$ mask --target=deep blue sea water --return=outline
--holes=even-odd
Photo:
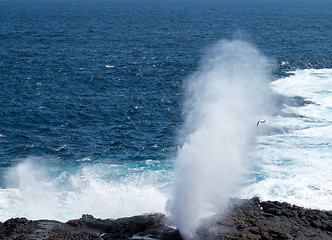
[[[83,0],[0,0],[0,220],[20,216],[31,218],[51,218],[65,221],[87,212],[101,218],[118,217],[149,212],[167,212],[166,206],[175,183],[174,163],[178,149],[183,144],[187,130],[184,126],[187,112],[183,107],[186,98],[185,83],[199,68],[203,54],[219,41],[237,39],[250,43],[269,59],[272,76],[271,90],[275,95],[277,110],[267,117],[269,123],[261,126],[266,129],[258,134],[256,150],[250,155],[251,165],[249,176],[238,196],[247,197],[257,195],[264,199],[283,200],[309,207],[331,209],[332,187],[330,182],[332,154],[331,136],[332,110],[332,2],[328,0],[236,0],[232,1],[224,0]]]

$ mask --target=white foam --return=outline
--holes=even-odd
[[[41,166],[40,161],[33,159],[29,159],[13,167],[7,177],[8,188],[4,189],[0,189],[0,222],[13,217],[26,217],[30,219],[53,219],[63,221],[80,217],[84,213],[90,214],[100,218],[114,218],[137,215],[146,213],[157,212],[166,213],[166,204],[168,197],[168,192],[164,190],[164,185],[159,183],[159,176],[164,177],[164,173],[156,172],[152,170],[144,169],[140,170],[145,174],[136,174],[128,172],[122,173],[121,166],[117,165],[100,164],[81,167],[75,173],[62,172],[55,177],[50,174],[50,166]]]
[[[293,97],[298,96],[302,97],[306,100],[309,100],[315,103],[300,108],[296,107],[290,107],[291,111],[302,115],[316,119],[325,120],[331,120],[332,99],[331,101],[332,87],[332,69],[307,69],[305,70],[298,70],[290,73],[294,75],[284,78],[280,79],[271,83],[272,87],[276,92],[286,96]]]
[[[287,118],[279,116],[269,121],[275,122],[280,126],[289,130],[281,134],[266,136],[261,136],[257,139],[259,144],[257,150],[252,158],[256,171],[252,176],[260,174],[261,179],[253,178],[250,184],[244,187],[240,196],[247,198],[255,196],[259,196],[264,200],[272,200],[285,201],[305,207],[332,210],[331,197],[332,199],[332,184],[331,180],[332,172],[332,100],[331,96],[332,92],[332,69],[323,69],[319,70],[311,69],[294,71],[292,76],[278,80],[272,83],[273,89],[278,93],[290,97],[298,96],[312,102],[312,104],[295,107],[284,106],[287,112],[298,114],[302,116]]]

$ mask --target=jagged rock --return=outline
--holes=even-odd
[[[91,229],[95,229],[104,233],[102,238],[106,240],[111,239],[128,239],[137,234],[141,236],[157,236],[171,232],[170,228],[168,228],[165,224],[167,220],[163,214],[151,214],[147,215],[144,215],[124,218],[120,218],[115,220],[109,219],[104,220],[100,219],[97,219],[90,215],[83,215],[81,219],[69,221],[66,223],[77,228],[82,228],[86,227]]]
[[[307,209],[286,203],[274,202],[270,201],[262,202],[257,198],[253,198],[249,200],[232,199],[231,206],[228,212],[214,216],[204,220],[197,231],[196,238],[200,240],[218,239],[227,240],[277,240],[288,239],[300,240],[309,239],[332,240],[332,212]],[[149,214],[137,216],[115,219],[99,219],[89,215],[83,215],[81,219],[71,220],[66,223],[49,220],[42,220],[32,221],[25,218],[20,218],[10,219],[3,223],[0,222],[0,239],[7,240],[34,240],[38,239],[57,240],[97,240],[142,239],[177,240],[182,240],[178,230],[169,227],[170,223],[166,216],[162,214]]]
[[[207,220],[199,229],[197,233],[199,239],[244,239],[261,240],[288,239],[309,239],[332,240],[332,212],[307,209],[286,203],[282,203],[274,201],[260,202],[258,198],[254,198],[249,200],[242,200],[240,204],[237,199],[229,212],[223,216],[215,216]]]

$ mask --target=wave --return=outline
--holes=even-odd
[[[166,206],[168,198],[168,185],[172,183],[172,174],[166,170],[160,167],[160,163],[152,160],[138,163],[124,164],[111,164],[107,163],[95,164],[83,164],[75,169],[71,168],[66,171],[51,164],[45,164],[45,159],[31,157],[23,161],[9,170],[6,176],[7,188],[0,189],[0,222],[13,217],[26,217],[30,219],[52,219],[63,221],[80,217],[84,212],[102,218],[115,218],[155,212],[166,213]],[[166,167],[167,163],[162,166]]]

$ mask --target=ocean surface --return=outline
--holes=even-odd
[[[187,88],[193,76],[204,66],[204,56],[217,44],[224,41],[247,43],[268,60],[265,67],[270,74],[266,80],[270,92],[269,105],[273,105],[273,111],[262,112],[252,116],[250,150],[243,158],[245,165],[235,192],[232,196],[244,198],[258,196],[263,200],[285,201],[305,207],[332,210],[332,0],[207,0],[44,0],[0,0],[0,222],[12,217],[26,217],[30,219],[52,219],[64,221],[77,218],[86,213],[101,218],[115,218],[153,212],[171,214],[169,210],[177,183],[176,165],[180,150],[186,142],[188,134],[194,131],[186,119],[196,114],[186,107],[189,101]],[[253,70],[243,70],[249,81],[255,78],[255,66],[260,64],[255,58],[250,61]],[[224,159],[227,149],[222,147],[214,149],[221,162],[232,162],[232,158]],[[228,69],[227,64],[236,66],[237,62],[229,61],[224,53],[221,68]],[[226,136],[224,141],[237,141]],[[257,126],[257,120],[267,120]],[[208,135],[204,142],[210,144]],[[219,111],[221,122],[224,114]],[[222,186],[223,182],[214,181]],[[250,100],[241,105],[250,104]],[[239,126],[229,125],[235,129]]]

